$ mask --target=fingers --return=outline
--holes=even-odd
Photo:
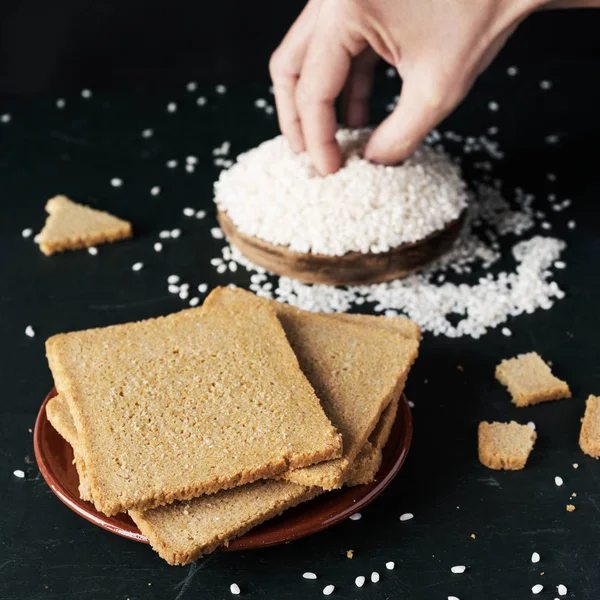
[[[335,101],[342,89],[350,69],[351,55],[338,34],[334,14],[325,14],[321,11],[317,27],[310,42],[296,91],[296,100],[307,150],[317,171],[323,176],[337,171],[341,164],[341,154],[335,137],[336,129]]]
[[[344,89],[343,102],[343,113],[345,123],[350,127],[365,127],[369,122],[369,101],[373,85],[374,74],[376,65],[379,60],[379,56],[370,48],[367,48],[359,55],[353,59],[347,81]]]
[[[435,127],[456,105],[462,96],[457,92],[457,88],[431,82],[428,77],[419,77],[419,73],[413,73],[405,79],[398,104],[394,110],[373,133],[365,149],[364,156],[369,160],[382,164],[395,165],[400,163],[411,155],[431,129]]]
[[[270,74],[272,79],[279,125],[282,132],[295,152],[301,152],[305,150],[304,140],[299,116],[296,106],[296,87],[313,29],[315,25],[320,6],[322,0],[310,0],[281,43],[272,56],[269,65]]]

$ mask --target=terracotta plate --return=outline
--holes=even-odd
[[[287,511],[282,515],[255,528],[243,536],[231,542],[225,550],[243,550],[285,543],[322,530],[345,519],[371,502],[389,485],[400,469],[407,455],[412,440],[412,423],[411,412],[405,397],[400,402],[397,418],[383,454],[383,462],[375,482],[324,494],[317,498]],[[137,528],[131,519],[125,514],[108,517],[97,511],[91,503],[80,500],[78,492],[79,482],[77,472],[73,464],[73,455],[71,447],[54,429],[46,418],[46,404],[57,392],[53,389],[44,400],[36,421],[34,433],[34,447],[37,463],[44,478],[57,497],[71,509],[92,523],[113,533],[139,542],[148,543],[147,539]]]

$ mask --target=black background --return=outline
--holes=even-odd
[[[235,580],[249,598],[319,598],[326,583],[336,584],[335,597],[435,599],[454,595],[463,600],[530,598],[533,584],[545,584],[544,598],[554,598],[557,583],[568,585],[570,598],[600,599],[600,465],[580,452],[576,443],[586,395],[600,392],[599,332],[600,268],[598,155],[600,90],[600,12],[576,11],[534,15],[518,32],[445,127],[476,136],[496,124],[506,157],[498,171],[509,187],[521,184],[542,198],[551,191],[574,200],[573,208],[553,219],[553,232],[569,242],[564,258],[568,265],[556,278],[569,295],[553,309],[511,320],[512,338],[493,331],[480,340],[425,337],[420,358],[409,380],[407,395],[414,401],[415,439],[406,466],[387,492],[364,512],[362,520],[346,523],[288,546],[243,553],[217,553],[186,568],[168,567],[148,548],[101,531],[70,512],[53,496],[32,462],[31,432],[37,409],[52,384],[42,343],[52,333],[166,314],[184,305],[166,291],[166,276],[176,272],[192,284],[250,283],[245,272],[220,276],[207,264],[221,246],[207,232],[213,223],[211,188],[218,171],[212,164],[211,150],[228,138],[233,155],[277,133],[276,121],[253,107],[253,100],[268,96],[267,58],[300,8],[297,2],[204,2],[4,2],[0,10],[0,113],[11,112],[12,123],[0,126],[0,366],[4,393],[0,403],[0,599],[123,599],[230,598],[229,585]],[[133,220],[137,235],[129,242],[100,248],[97,258],[82,252],[47,258],[19,232],[26,227],[41,228],[44,200],[58,192]],[[571,385],[574,399],[526,409],[513,408],[492,373],[500,358],[531,350],[538,350]],[[481,419],[536,421],[540,438],[524,472],[493,473],[476,462],[476,425]],[[400,84],[381,75],[377,83],[373,120],[378,120]],[[195,175],[165,168],[166,159],[183,159],[192,153],[200,159]],[[182,239],[166,243],[162,255],[151,251],[159,230],[182,227]],[[180,212],[185,205],[212,210],[207,221],[187,221]],[[380,571],[382,582],[355,589],[354,577]],[[200,89],[192,95],[183,88],[188,80],[200,81]],[[152,140],[141,140],[140,131],[147,126],[157,130]],[[179,111],[171,116],[164,110],[168,101],[178,101]],[[464,576],[449,573],[454,564],[469,565]],[[208,97],[208,106],[199,109],[193,100],[202,93]],[[109,185],[110,177],[122,177],[126,184],[117,190]],[[316,583],[301,579],[307,569],[320,575]],[[59,96],[67,99],[67,109],[57,112],[54,103]],[[226,96],[215,95],[216,82],[229,85]],[[416,514],[412,521],[400,524],[398,516],[406,511]],[[78,96],[84,86],[94,90],[90,101]],[[507,77],[506,66],[518,65],[518,77]],[[148,195],[152,185],[163,186],[161,197]],[[529,563],[534,549],[543,556],[539,565]],[[29,323],[37,330],[33,340],[23,334]],[[497,114],[487,110],[490,99],[501,104]],[[11,475],[19,467],[28,473],[24,481]],[[543,78],[553,81],[552,90],[540,91]],[[146,267],[132,274],[131,265],[141,259]],[[556,185],[546,181],[548,171],[558,174]],[[565,227],[571,217],[579,224],[574,232]],[[388,559],[397,562],[394,572],[384,569]],[[558,144],[547,144],[547,135],[559,135]],[[564,487],[555,487],[555,474],[564,477]],[[569,515],[564,506],[571,501],[578,509]]]

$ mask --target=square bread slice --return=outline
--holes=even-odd
[[[187,564],[240,536],[256,526],[292,507],[315,497],[324,491],[315,485],[311,488],[282,480],[264,480],[189,501],[178,502],[146,511],[129,510],[130,515],[140,530],[150,541],[153,548],[170,564]],[[386,443],[396,414],[398,402],[392,402],[383,414],[374,433],[359,456],[360,464],[355,465],[349,473],[348,487],[372,482],[381,464],[381,452]],[[75,462],[80,480],[80,494],[82,499],[91,501],[84,462],[81,456],[76,429],[66,400],[59,395],[49,401],[46,408],[48,420],[58,432],[73,448]]]
[[[341,437],[328,420],[311,385],[302,372],[273,309],[250,293],[234,304],[217,301],[227,290],[215,290],[201,309],[189,309],[166,317],[55,336],[47,341],[47,354],[57,390],[66,398],[77,430],[92,498],[97,509],[109,516],[133,508],[143,510],[241,485],[341,455]]]
[[[391,327],[374,327],[309,312],[284,304],[273,305],[292,347],[298,356],[301,368],[312,384],[328,417],[342,435],[344,447],[342,457],[303,469],[292,469],[284,475],[287,480],[309,486],[317,485],[329,491],[341,487],[358,454],[379,420],[384,409],[402,394],[408,373],[418,354],[419,342],[408,338]]]
[[[479,460],[486,467],[497,470],[518,470],[523,469],[532,450],[537,437],[536,432],[530,427],[512,421],[508,423],[492,422],[494,423],[481,422],[478,431],[478,442]]]
[[[44,227],[40,233],[40,249],[44,254],[49,255],[67,250],[84,248],[131,237],[132,233],[131,224],[108,213],[85,206],[74,202],[65,196],[59,195],[49,200],[46,205],[46,210],[49,214]]]
[[[586,407],[581,429],[579,441],[580,447],[584,453],[596,458],[600,457],[600,397],[590,395],[586,402]]]
[[[512,396],[513,403],[519,407],[523,407],[548,401],[572,397],[568,384],[552,375],[550,368],[536,352],[525,353],[513,358],[504,360],[496,367],[496,377],[498,381],[507,387]]]

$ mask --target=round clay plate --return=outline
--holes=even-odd
[[[412,440],[412,424],[411,411],[404,396],[400,403],[397,417],[387,444],[384,449],[382,464],[374,483],[334,491],[302,504],[259,526],[229,544],[224,550],[244,550],[275,545],[288,542],[322,530],[345,519],[371,502],[389,485],[400,469],[407,455]],[[110,518],[97,511],[91,503],[81,500],[78,493],[79,480],[73,461],[72,447],[55,431],[47,419],[45,407],[49,399],[56,395],[54,388],[46,398],[39,412],[34,429],[34,447],[37,463],[44,478],[57,497],[71,509],[92,523],[115,534],[143,543],[148,543],[147,539],[137,528],[131,519],[124,513]]]

